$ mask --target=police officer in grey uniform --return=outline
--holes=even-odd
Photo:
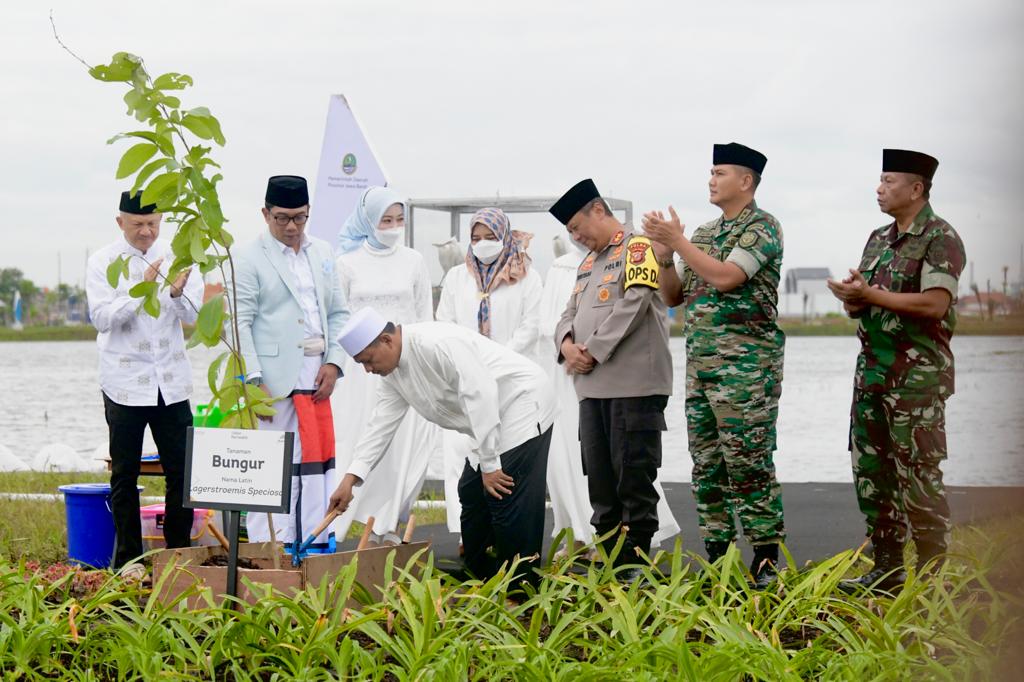
[[[583,462],[593,514],[591,522],[602,536],[621,526],[628,528],[624,546],[616,561],[617,565],[636,562],[637,552],[649,553],[651,540],[658,527],[657,507],[659,496],[654,485],[661,462],[661,434],[666,428],[664,412],[673,384],[666,306],[657,293],[659,269],[650,240],[619,223],[590,178],[574,186],[548,210],[566,227],[571,237],[591,250],[578,269],[577,284],[554,333],[558,359],[574,377],[574,384],[580,404],[580,436]],[[604,543],[609,551],[619,539],[614,535]]]

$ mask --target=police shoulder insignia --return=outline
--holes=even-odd
[[[749,248],[755,245],[759,238],[758,234],[752,230],[747,230],[740,238],[738,244],[741,248]]]
[[[646,237],[632,236],[626,246],[628,253],[625,278],[624,289],[628,289],[634,285],[641,285],[656,289],[660,288],[658,281],[660,270],[650,240]]]
[[[620,244],[623,240],[624,236],[624,231],[620,230],[615,233],[610,242],[610,245],[615,246]]]
[[[579,268],[580,272],[588,272],[592,270],[594,262],[594,258],[592,254],[587,256],[581,264]]]

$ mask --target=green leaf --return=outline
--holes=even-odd
[[[172,170],[176,168],[176,163],[173,159],[163,158],[152,162],[143,167],[141,171],[137,175],[131,191],[133,195],[137,193],[154,173],[162,168],[166,168]]]
[[[190,255],[193,262],[200,264],[206,263],[207,258],[203,241],[203,235],[199,229],[192,229],[190,239]]]
[[[168,132],[132,131],[131,132],[123,133],[116,135],[108,140],[106,144],[111,144],[121,139],[132,137],[144,139],[156,144],[164,155],[173,157],[174,151],[173,140]]]
[[[90,75],[98,80],[109,82],[126,82],[134,80],[141,66],[141,58],[126,52],[120,52],[113,55],[110,64],[93,66],[89,71]]]
[[[219,203],[208,200],[200,203],[200,210],[207,225],[212,230],[219,230],[224,223],[223,215]]]
[[[213,397],[216,398],[219,394],[219,389],[217,385],[217,376],[218,378],[220,368],[226,358],[230,355],[230,351],[225,351],[218,356],[210,365],[208,372],[208,383]]]
[[[264,416],[273,416],[277,414],[276,410],[265,403],[253,403],[250,407],[257,415]]]
[[[223,262],[227,259],[227,256],[210,256],[208,255],[205,263],[200,264],[200,272],[204,275],[219,268]]]
[[[143,281],[133,285],[129,291],[129,295],[134,298],[138,298],[147,297],[151,294],[157,291],[158,285],[156,281]]]
[[[224,306],[224,293],[220,292],[204,303],[199,313],[196,325],[196,331],[204,342],[211,340],[217,341],[220,337],[225,313]]]
[[[106,278],[108,283],[111,287],[116,289],[122,272],[123,266],[122,262],[123,256],[117,256],[108,266],[106,272]]]
[[[222,388],[217,403],[222,413],[226,413],[230,410],[239,406],[239,402],[243,393],[241,388],[242,384],[237,383],[227,385]]]
[[[150,143],[140,143],[129,148],[123,155],[119,163],[116,175],[117,180],[124,178],[135,172],[158,151],[157,145]]]
[[[159,200],[163,194],[174,188],[179,178],[179,172],[170,172],[159,175],[149,182],[142,194],[141,203],[144,205],[155,203],[160,204]]]
[[[221,428],[239,428],[241,420],[241,415],[237,412],[233,412],[224,416],[220,424]]]
[[[190,258],[190,252],[191,234],[196,222],[194,218],[182,223],[172,239],[171,246],[173,252],[177,258]]]
[[[143,302],[143,309],[154,318],[158,318],[160,313],[161,305],[157,293],[155,291],[149,295],[147,295]]]
[[[204,117],[195,116],[187,113],[181,120],[181,124],[198,137],[202,139],[212,139],[214,135],[213,131],[207,123]]]
[[[193,79],[186,74],[182,74],[171,72],[160,75],[154,82],[154,87],[158,89],[167,90],[180,90],[193,85]]]

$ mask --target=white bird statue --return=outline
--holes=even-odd
[[[563,239],[558,234],[553,238],[553,242],[552,246],[554,255],[556,259],[568,252],[568,247]]]
[[[455,237],[451,237],[447,240],[440,243],[432,243],[438,251],[438,259],[443,272],[442,277],[453,267],[464,261],[465,257],[465,253]]]

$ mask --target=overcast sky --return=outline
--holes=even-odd
[[[784,225],[785,267],[828,266],[836,275],[855,265],[870,230],[887,221],[874,202],[883,146],[919,149],[940,158],[931,203],[961,233],[979,285],[1001,286],[1001,267],[1009,264],[1011,281],[1020,278],[1022,151],[1021,80],[1024,3],[1010,0],[886,2],[502,2],[231,2],[115,3],[56,1],[7,3],[0,10],[0,121],[0,195],[5,210],[0,267],[17,266],[38,284],[55,285],[59,250],[64,281],[81,282],[86,254],[119,236],[114,221],[118,193],[128,186],[112,177],[123,146],[105,146],[105,139],[133,126],[124,113],[122,86],[95,81],[55,43],[47,15],[51,5],[63,40],[90,63],[105,63],[116,50],[141,55],[153,75],[173,70],[193,75],[197,85],[183,94],[188,106],[208,106],[221,121],[228,145],[215,156],[223,166],[222,201],[234,235],[248,240],[265,227],[259,215],[267,175],[304,174],[314,186],[329,94],[345,93],[397,191],[409,196],[558,195],[582,177],[593,177],[603,193],[631,200],[639,212],[674,204],[690,229],[717,216],[705,188],[713,142],[739,141],[763,151],[769,159],[757,200]],[[516,217],[516,226],[539,233],[532,251],[543,274],[550,259],[550,238],[559,227],[548,215]]]

